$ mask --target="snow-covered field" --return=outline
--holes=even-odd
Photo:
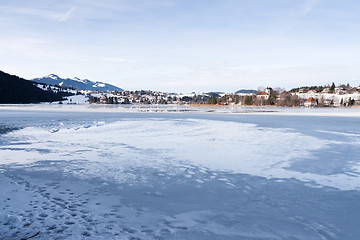
[[[34,105],[18,106],[0,106],[0,239],[17,239],[29,237],[41,231],[35,239],[360,239],[360,109],[290,109],[264,108],[200,108],[183,106],[151,107],[109,107],[98,105],[78,106]]]

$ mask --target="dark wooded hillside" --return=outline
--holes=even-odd
[[[54,92],[51,90],[43,90],[34,85],[35,83],[31,81],[23,79],[17,76],[11,75],[7,73],[0,71],[0,103],[11,103],[15,104],[26,103],[35,103],[44,102],[59,101],[63,100],[63,96],[69,95],[69,93],[61,92]]]

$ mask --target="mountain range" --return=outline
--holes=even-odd
[[[237,91],[236,90],[235,94],[244,93],[251,93],[258,92],[256,90],[246,89],[241,89]]]
[[[103,91],[122,91],[124,90],[120,88],[113,85],[101,82],[96,81],[96,82],[88,80],[89,79],[80,79],[76,77],[72,78],[61,78],[58,76],[54,74],[50,74],[50,75],[44,77],[31,79],[33,81],[46,84],[64,87],[68,87],[73,88],[78,90],[82,90]]]

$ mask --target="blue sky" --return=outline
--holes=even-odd
[[[360,85],[360,27],[360,1],[352,0],[219,0],[81,0],[0,0],[0,70],[29,79],[54,73],[62,77],[76,77],[111,83],[126,89],[147,89],[174,92],[195,92],[218,91],[232,92],[244,88],[256,89],[260,86],[267,86],[289,88],[305,85],[323,85],[333,82]]]

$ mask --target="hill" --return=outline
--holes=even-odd
[[[11,75],[0,70],[0,103],[4,104],[9,103],[17,104],[24,103],[33,103],[46,102],[59,101],[63,100],[63,96],[69,95],[69,93],[59,92],[54,92],[50,90],[43,90],[37,87],[34,82],[21,78],[17,76]]]
[[[124,90],[120,88],[113,85],[101,82],[96,81],[98,82],[91,81],[87,79],[80,79],[76,77],[74,78],[61,78],[58,76],[54,74],[50,74],[50,75],[44,77],[31,79],[33,80],[31,81],[53,85],[73,88],[78,90],[82,90],[103,91],[122,91]]]
[[[257,91],[255,90],[254,90],[243,89],[239,90],[235,92],[236,94],[241,93],[253,93]]]

